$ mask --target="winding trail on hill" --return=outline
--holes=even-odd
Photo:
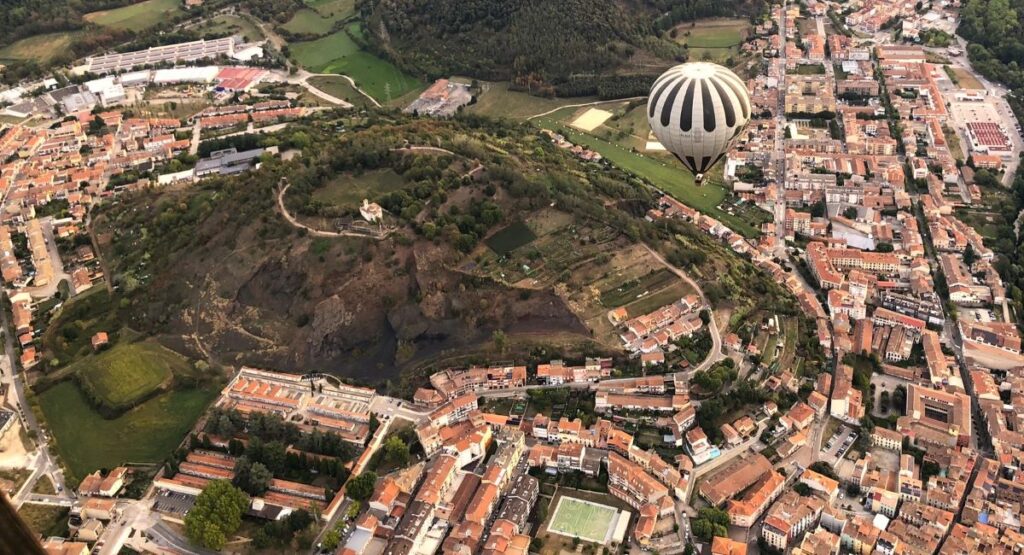
[[[309,226],[297,220],[287,209],[284,202],[284,195],[291,184],[287,183],[278,190],[277,201],[278,208],[283,217],[294,227],[306,230],[311,235],[319,237],[358,237],[377,240],[381,240],[387,237],[391,233],[392,229],[385,228],[378,234],[368,230],[366,232],[345,230],[336,232],[320,230]]]
[[[291,184],[283,179],[283,186],[279,188],[277,195],[277,204],[279,212],[293,227],[300,228],[317,237],[358,237],[379,240],[385,239],[394,231],[394,227],[382,227],[380,232],[375,232],[370,229],[358,230],[327,231],[314,228],[301,222],[292,214],[288,210],[284,202],[284,196]],[[448,155],[459,156],[454,152],[444,148],[425,145],[411,145],[392,149],[391,152],[425,152]],[[478,162],[475,166],[464,174],[462,178],[470,178],[486,168],[483,164]]]

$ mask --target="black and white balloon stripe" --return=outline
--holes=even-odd
[[[731,71],[717,64],[698,62],[679,65],[668,70],[655,81],[648,100],[648,117],[652,130],[659,141],[699,178],[724,156],[734,139],[746,127],[751,115],[751,103],[745,84]]]

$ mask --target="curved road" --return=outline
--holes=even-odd
[[[557,111],[568,108],[575,108],[599,105],[609,103],[628,102],[633,100],[646,99],[647,95],[609,100],[605,100],[576,104],[570,104],[556,107],[544,112],[533,115],[526,118],[528,121],[549,115]]]
[[[324,237],[358,237],[379,240],[387,237],[391,231],[382,232],[380,236],[361,232],[345,231],[335,232],[319,230],[306,225],[298,221],[286,208],[283,200],[285,193],[290,186],[290,182],[279,190],[277,197],[277,203],[279,210],[286,220],[293,226],[297,228],[304,229],[313,236]]]
[[[669,263],[663,256],[644,242],[643,246],[652,256],[667,268],[690,285],[697,292],[701,299],[703,305],[708,308],[712,315],[710,319],[708,327],[713,343],[712,348],[707,358],[699,365],[693,368],[690,372],[695,372],[705,370],[715,363],[725,358],[725,356],[722,352],[721,336],[715,320],[713,311],[710,304],[707,300],[701,287],[687,274],[682,270]]]

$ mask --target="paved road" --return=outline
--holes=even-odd
[[[46,245],[48,256],[51,262],[53,273],[52,279],[45,285],[37,287],[28,287],[23,290],[31,294],[33,298],[37,299],[52,298],[58,291],[58,286],[61,280],[66,280],[71,285],[71,276],[66,272],[57,247],[53,231],[53,221],[52,217],[48,217],[41,220],[41,228]]]
[[[201,140],[201,118],[196,117],[193,124],[191,140],[190,141],[190,155],[197,156]]]
[[[216,552],[196,547],[192,545],[164,523],[161,521],[146,529],[146,533],[150,540],[165,549],[169,549],[171,553],[193,553],[199,555],[215,555]]]
[[[17,352],[10,329],[9,318],[6,310],[0,309],[0,326],[4,330],[3,337],[6,356],[0,360],[0,368],[3,382],[9,386],[8,404],[19,416],[23,427],[36,438],[37,448],[29,460],[27,466],[32,472],[29,478],[20,491],[16,493],[12,500],[16,509],[23,503],[40,477],[48,474],[55,487],[67,494],[64,482],[63,472],[50,454],[46,436],[27,401],[23,373],[17,371],[20,367],[16,358]]]
[[[702,302],[703,306],[708,308],[712,313],[708,327],[713,343],[712,347],[706,359],[699,365],[686,373],[689,374],[708,369],[715,363],[725,358],[725,356],[722,352],[722,344],[720,335],[711,305],[708,301],[701,287],[687,273],[671,264],[659,253],[646,244],[642,245],[651,255],[668,269],[685,281],[698,293]]]
[[[70,498],[54,495],[34,494],[34,493],[27,496],[26,503],[55,506],[70,507],[74,504],[74,500]]]

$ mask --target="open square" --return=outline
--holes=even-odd
[[[548,526],[548,531],[569,537],[577,537],[585,541],[603,544],[607,543],[611,534],[615,529],[620,516],[620,511],[612,507],[570,497],[563,496],[559,500],[552,518]]]

